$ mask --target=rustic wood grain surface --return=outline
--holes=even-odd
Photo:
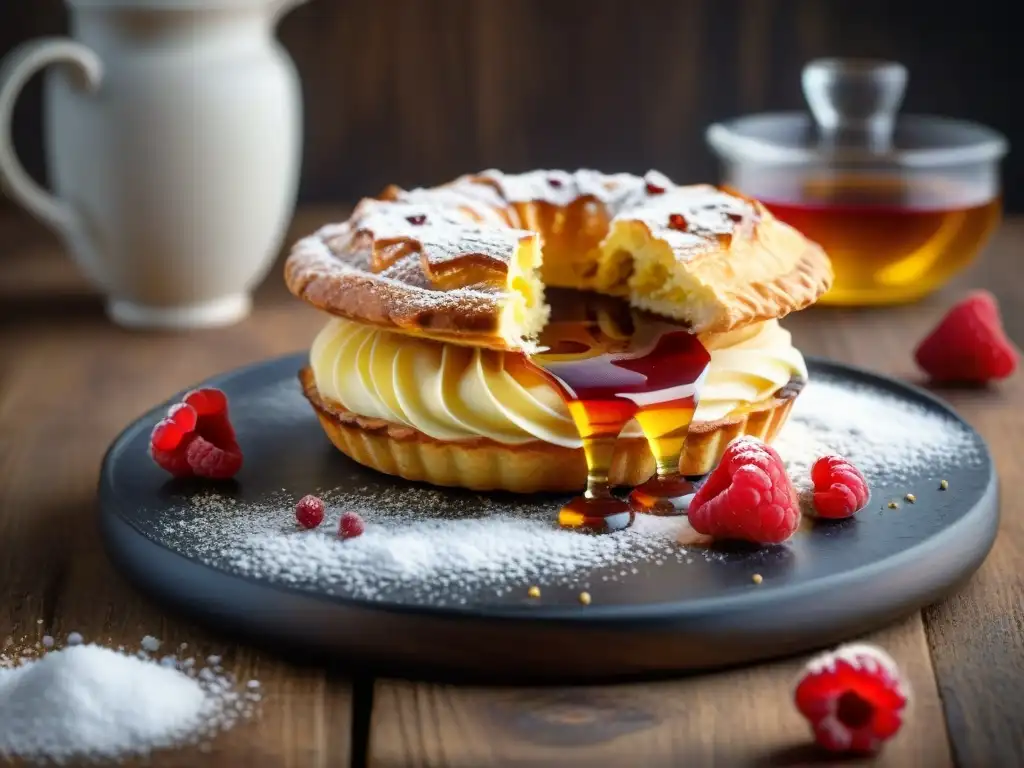
[[[95,530],[95,486],[101,455],[115,434],[134,417],[182,387],[229,368],[305,347],[322,321],[288,297],[275,273],[260,290],[254,316],[233,328],[183,335],[142,335],[119,330],[104,320],[100,298],[86,286],[50,235],[18,214],[0,216],[0,595],[0,638],[63,636],[74,629],[95,640],[136,646],[144,634],[155,634],[174,646],[185,641],[196,654],[223,653],[238,676],[259,678],[265,695],[261,717],[217,739],[207,753],[195,748],[156,755],[156,766],[333,766],[367,762],[373,766],[721,765],[788,766],[821,762],[788,698],[802,658],[666,683],[550,689],[468,688],[379,680],[371,699],[335,673],[300,667],[213,636],[150,603],[108,565]],[[867,638],[888,648],[911,678],[915,696],[912,719],[876,764],[898,766],[1017,766],[1024,751],[1024,716],[1019,705],[1024,673],[1024,504],[1015,492],[1024,479],[1024,375],[987,390],[939,391],[990,441],[1004,487],[1000,536],[983,568],[965,587],[936,606]],[[984,285],[998,294],[1010,336],[1024,344],[1024,218],[1007,221],[978,265],[941,294],[911,307],[867,311],[814,309],[789,319],[800,348],[913,380],[912,345],[967,286]],[[292,229],[296,235],[337,214],[337,209],[303,210]]]

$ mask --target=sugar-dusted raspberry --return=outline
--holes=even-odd
[[[341,516],[339,523],[338,536],[343,539],[348,539],[357,537],[363,534],[365,529],[365,523],[359,514],[351,511],[346,511]]]
[[[800,513],[797,497],[781,459],[774,449],[753,437],[743,436],[732,441],[726,449],[721,461],[692,499],[688,512],[689,522],[695,531],[720,539],[743,540],[761,544],[778,544],[790,538],[799,525]]]
[[[811,478],[814,488],[812,514],[824,518],[840,519],[852,516],[866,505],[870,494],[867,482],[861,471],[845,458],[837,455],[826,455],[817,460],[811,470]]]
[[[903,722],[905,710],[910,700],[910,688],[893,659],[881,649],[867,644],[850,644],[820,655],[810,660],[796,688],[794,696],[797,708],[810,723],[817,743],[829,751],[838,752],[873,753],[898,732]]]
[[[303,527],[307,529],[311,529],[320,525],[324,518],[325,514],[325,505],[322,499],[316,496],[310,494],[302,497],[296,505],[295,510],[296,521]]]

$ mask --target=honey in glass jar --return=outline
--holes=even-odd
[[[999,222],[1001,214],[999,163],[1007,150],[1007,140],[994,130],[974,123],[933,116],[897,115],[907,81],[906,68],[895,62],[832,59],[812,61],[803,71],[803,90],[811,112],[755,115],[708,127],[707,140],[724,164],[724,186],[760,201],[778,217],[822,245],[831,258],[837,279],[820,303],[843,305],[895,304],[916,300],[934,291],[974,260]]]

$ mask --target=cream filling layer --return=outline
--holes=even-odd
[[[359,416],[384,420],[410,427],[440,441],[456,441],[486,438],[505,444],[520,444],[538,440],[573,449],[582,445],[567,408],[554,385],[524,364],[517,354],[445,344],[379,329],[340,318],[332,318],[317,336],[311,348],[310,364],[319,394]],[[806,379],[808,373],[802,355],[792,346],[790,333],[773,320],[706,339],[712,361],[693,421],[712,422],[763,403],[793,378]],[[624,434],[641,434],[633,422],[625,428]]]

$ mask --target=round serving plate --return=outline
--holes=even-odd
[[[659,676],[771,658],[830,645],[862,634],[939,599],[976,571],[991,548],[998,526],[998,483],[984,440],[944,404],[919,388],[851,367],[810,357],[811,388],[818,381],[878,396],[941,421],[946,431],[907,436],[924,442],[948,433],[959,448],[873,479],[871,504],[852,519],[836,522],[808,520],[785,546],[712,548],[687,538],[658,539],[665,526],[686,526],[685,520],[646,519],[637,524],[635,549],[556,529],[554,516],[560,497],[482,494],[420,486],[364,468],[337,452],[326,440],[296,381],[305,353],[279,358],[221,375],[204,384],[226,391],[246,463],[234,482],[214,484],[170,479],[147,455],[148,434],[169,406],[165,403],[145,414],[117,437],[104,459],[99,489],[101,524],[109,555],[132,582],[169,606],[233,636],[388,675],[456,679],[568,682]],[[324,494],[332,509],[323,531],[299,531],[291,511],[296,499],[311,492]],[[341,509],[359,509],[369,525],[362,539],[340,542],[330,532]],[[891,509],[887,502],[912,492],[917,500]],[[533,562],[529,537],[536,535],[538,553]],[[450,553],[443,537],[453,535]]]

